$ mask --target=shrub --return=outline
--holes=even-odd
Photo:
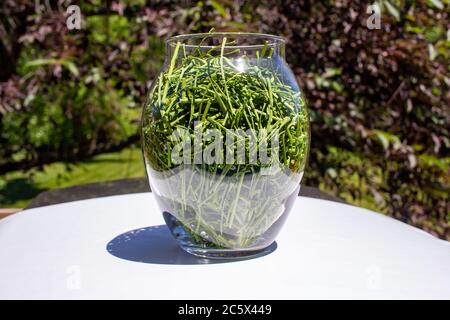
[[[37,162],[45,150],[51,150],[56,157],[78,155],[79,150],[98,150],[123,140],[138,129],[130,120],[136,116],[131,110],[142,103],[151,78],[155,75],[162,61],[162,39],[176,33],[209,31],[211,27],[225,31],[250,31],[280,34],[288,39],[287,57],[309,100],[312,119],[312,144],[310,164],[306,181],[340,196],[350,202],[383,212],[424,229],[445,239],[450,239],[450,159],[449,155],[450,91],[450,24],[448,0],[379,0],[382,8],[381,29],[369,30],[366,25],[368,15],[366,0],[346,0],[226,1],[182,2],[181,6],[175,1],[113,1],[110,8],[103,7],[99,1],[83,1],[81,7],[86,24],[82,30],[69,32],[65,29],[64,15],[56,11],[33,16],[33,1],[19,1],[5,0],[2,11],[20,22],[9,28],[9,37],[1,37],[0,58],[9,47],[9,59],[0,59],[0,110],[23,109],[17,113],[0,115],[0,163],[11,163],[23,158]]]

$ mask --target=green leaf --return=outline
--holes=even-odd
[[[75,63],[69,60],[63,59],[60,61],[62,65],[68,69],[73,75],[77,76],[79,75],[79,71]]]
[[[406,24],[406,31],[409,32],[413,33],[420,34],[424,33],[424,28],[420,26],[412,26],[408,24],[407,26]]]
[[[336,81],[332,81],[331,83],[332,87],[337,93],[341,94],[344,90],[344,89],[343,85]]]
[[[48,58],[39,58],[41,59],[37,59],[30,61],[26,62],[24,66],[26,68],[43,66],[44,65],[51,65],[56,64],[58,60],[52,58],[46,59]]]
[[[439,0],[428,0],[427,2],[428,6],[433,7],[434,7],[441,10],[445,8],[444,7],[443,3]]]
[[[438,55],[438,53],[435,48],[432,44],[428,44],[428,51],[430,60],[433,61]]]
[[[340,75],[342,74],[342,70],[337,68],[326,68],[325,73],[321,76],[324,78],[330,78],[335,76]]]
[[[27,68],[38,67],[46,65],[55,65],[60,64],[70,71],[70,72],[76,76],[80,75],[79,74],[79,71],[74,62],[71,61],[67,59],[42,58],[38,59],[36,59],[25,63],[24,67]]]
[[[219,3],[213,0],[211,0],[210,3],[213,8],[223,17],[227,16],[226,15],[226,12],[224,7]]]
[[[388,1],[387,0],[383,2],[387,10],[392,16],[396,18],[397,21],[401,20],[400,19],[400,13],[397,8]]]
[[[335,179],[337,177],[337,173],[336,169],[332,168],[328,168],[326,171],[326,172],[331,178]]]
[[[383,147],[384,150],[387,150],[389,146],[389,141],[386,137],[382,132],[378,132],[378,130],[374,130],[377,132],[375,132],[376,136]]]
[[[444,36],[444,30],[442,27],[438,26],[434,26],[434,27],[427,29],[424,34],[425,38],[428,42],[434,43],[436,42]]]
[[[443,171],[446,172],[449,170],[450,158],[443,158],[441,159],[429,154],[421,154],[423,155],[419,155],[418,159],[420,164],[426,167],[437,167]]]
[[[248,27],[245,23],[233,21],[231,21],[226,23],[227,26],[232,28],[238,30],[248,31]]]
[[[396,149],[400,147],[401,143],[400,139],[397,136],[387,132],[380,130],[372,130],[371,132],[376,136],[378,140],[385,150],[387,150],[392,143],[393,148]]]

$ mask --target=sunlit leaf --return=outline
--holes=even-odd
[[[428,49],[429,57],[431,61],[435,60],[435,59],[438,55],[438,53],[435,48],[432,44],[428,44]]]
[[[385,150],[389,148],[390,144],[395,149],[399,148],[401,144],[401,143],[400,139],[396,136],[390,133],[380,130],[372,130],[371,132],[375,135],[378,140]]]
[[[427,2],[428,6],[433,7],[434,7],[441,10],[444,9],[444,4],[439,0],[428,0]]]
[[[24,66],[26,67],[24,68],[36,67],[45,65],[49,65],[56,64],[58,60],[56,59],[48,58],[50,59],[42,58],[41,59],[37,59],[30,61],[26,62]]]
[[[388,1],[387,0],[382,3],[384,4],[386,8],[389,13],[390,14],[394,17],[395,17],[396,20],[400,20],[400,13],[397,8]]]
[[[223,17],[227,16],[226,15],[226,11],[224,7],[218,2],[213,0],[210,0],[210,3],[213,8]]]
[[[79,75],[79,71],[75,63],[69,60],[63,59],[62,61],[61,59],[61,64],[69,70],[73,75],[77,76]]]

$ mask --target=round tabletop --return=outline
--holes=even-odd
[[[450,298],[450,243],[436,238],[420,230],[393,219],[365,209],[330,201],[303,197],[298,198],[270,254],[249,260],[229,262],[196,258],[179,249],[165,225],[152,193],[138,193],[71,202],[25,210],[0,221],[0,299],[248,299],[359,298],[363,299],[430,298]]]

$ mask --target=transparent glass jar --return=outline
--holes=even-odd
[[[285,61],[285,41],[278,36],[248,33],[210,33],[174,36],[167,41],[165,62],[162,71],[152,85],[142,116],[142,132],[143,150],[149,183],[163,214],[166,224],[181,247],[189,253],[208,258],[239,258],[263,253],[274,241],[287,216],[298,193],[309,150],[310,135],[308,114],[305,102],[293,74]]]

